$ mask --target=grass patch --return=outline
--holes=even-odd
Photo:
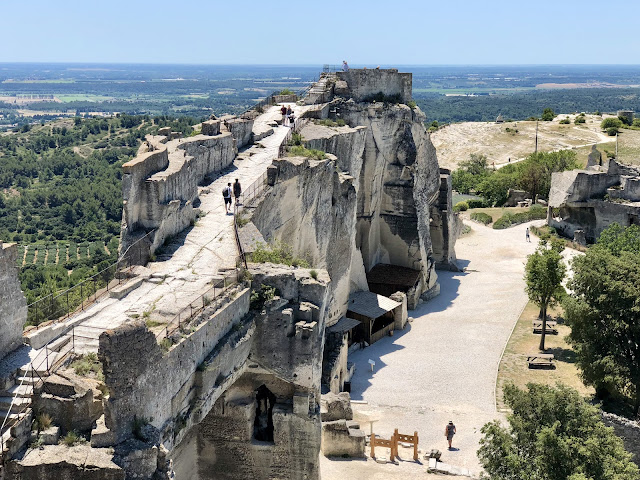
[[[328,127],[341,127],[346,125],[346,122],[342,119],[333,120],[331,119],[324,119],[320,120],[316,120],[315,123],[318,125],[320,125]]]
[[[69,447],[76,445],[85,443],[86,439],[75,431],[70,431],[62,438],[61,443]]]
[[[311,277],[316,280],[318,279],[318,272],[316,270],[312,270],[309,272]]]
[[[249,223],[249,218],[247,217],[242,213],[241,213],[236,216],[236,223],[239,228],[240,228],[244,226],[248,223]]]
[[[92,352],[84,355],[75,360],[71,365],[77,375],[86,377],[89,376],[94,376],[101,381],[103,378],[102,365],[99,360],[96,353]]]
[[[256,263],[273,263],[306,268],[310,267],[309,263],[305,260],[294,256],[293,253],[292,247],[284,242],[277,241],[271,244],[265,244],[261,242],[257,242],[256,249],[251,256],[252,261]]]
[[[49,414],[45,413],[40,413],[35,419],[33,425],[33,430],[40,432],[46,430],[51,427],[53,423],[53,419]]]
[[[554,353],[556,369],[552,370],[538,369],[529,369],[526,360],[528,354],[537,353],[541,335],[532,333],[532,321],[538,317],[539,309],[535,304],[529,302],[522,313],[509,340],[499,367],[497,386],[497,399],[498,409],[504,411],[505,407],[502,396],[502,389],[506,383],[511,382],[522,389],[530,382],[552,385],[562,383],[576,389],[584,396],[592,395],[596,392],[590,387],[585,386],[579,376],[579,370],[575,362],[575,354],[564,338],[570,333],[570,328],[558,322],[558,335],[552,335],[547,334],[545,343],[548,353]],[[551,319],[560,320],[561,308],[556,308],[549,311]]]
[[[295,145],[290,147],[288,152],[288,156],[300,156],[317,160],[321,160],[326,158],[326,153],[320,150],[312,149],[307,149],[305,146]]]

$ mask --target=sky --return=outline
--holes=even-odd
[[[78,0],[0,0],[0,62],[54,62],[307,65],[338,64],[345,58],[353,65],[578,64],[640,64],[640,0],[540,0],[529,2],[518,0],[396,0],[390,1],[368,0],[273,1],[265,0],[110,0],[104,1]]]

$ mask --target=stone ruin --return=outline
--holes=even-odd
[[[63,371],[47,380],[40,405],[53,414],[63,433],[74,428],[89,432],[90,444],[64,450],[49,444],[9,463],[7,478],[41,478],[48,467],[57,474],[85,478],[170,478],[210,478],[211,472],[228,479],[262,478],[319,479],[318,453],[359,455],[364,451],[365,435],[350,415],[348,395],[339,393],[352,373],[347,364],[349,346],[346,332],[339,331],[330,341],[324,331],[346,316],[351,294],[376,289],[367,276],[375,266],[411,273],[411,280],[393,293],[395,328],[404,328],[408,310],[439,293],[436,268],[456,268],[454,246],[460,222],[452,210],[450,171],[439,169],[436,154],[424,125],[425,115],[411,102],[411,74],[376,69],[358,70],[323,76],[301,103],[308,104],[300,133],[307,148],[327,152],[323,160],[300,157],[277,158],[267,170],[268,187],[252,209],[248,226],[261,238],[289,243],[295,255],[307,259],[316,270],[265,264],[249,264],[250,285],[241,280],[176,331],[162,340],[140,319],[132,319],[100,335],[98,354],[104,373],[104,391]],[[198,215],[198,185],[210,175],[221,174],[235,159],[240,148],[266,133],[252,130],[255,114],[207,120],[198,135],[186,138],[168,130],[146,138],[135,159],[123,166],[123,212],[121,250],[145,263],[167,239],[188,227]],[[332,394],[321,403],[322,384]],[[344,120],[344,127],[330,122],[319,123],[315,120]],[[139,255],[131,254],[128,248],[141,238],[135,247]]]
[[[612,159],[603,161],[601,153],[594,146],[589,156],[587,169],[552,173],[547,223],[560,234],[582,244],[595,242],[603,230],[615,222],[622,226],[640,225],[640,168],[623,165]]]
[[[3,244],[0,240],[0,356],[0,360],[8,353],[14,350],[22,344],[22,331],[27,318],[27,304],[19,283],[17,273],[17,260],[18,250],[16,244]]]

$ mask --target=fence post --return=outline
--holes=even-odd
[[[414,461],[418,461],[418,432],[416,431],[414,431]]]
[[[391,454],[391,460],[393,461],[398,454],[398,439],[399,433],[397,427],[394,431],[393,438],[391,439],[392,441]]]
[[[375,458],[375,434],[371,433],[371,437],[370,444],[371,449],[370,452],[371,458]]]
[[[75,325],[72,329],[72,351],[75,352]]]

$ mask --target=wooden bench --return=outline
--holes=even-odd
[[[528,355],[527,360],[528,364],[528,368],[532,369],[534,368],[551,369],[555,369],[554,358],[554,354],[547,354],[537,353]]]
[[[557,323],[556,321],[546,321],[546,334],[558,334]],[[542,334],[542,324],[543,324],[542,320],[532,320],[533,334]]]

